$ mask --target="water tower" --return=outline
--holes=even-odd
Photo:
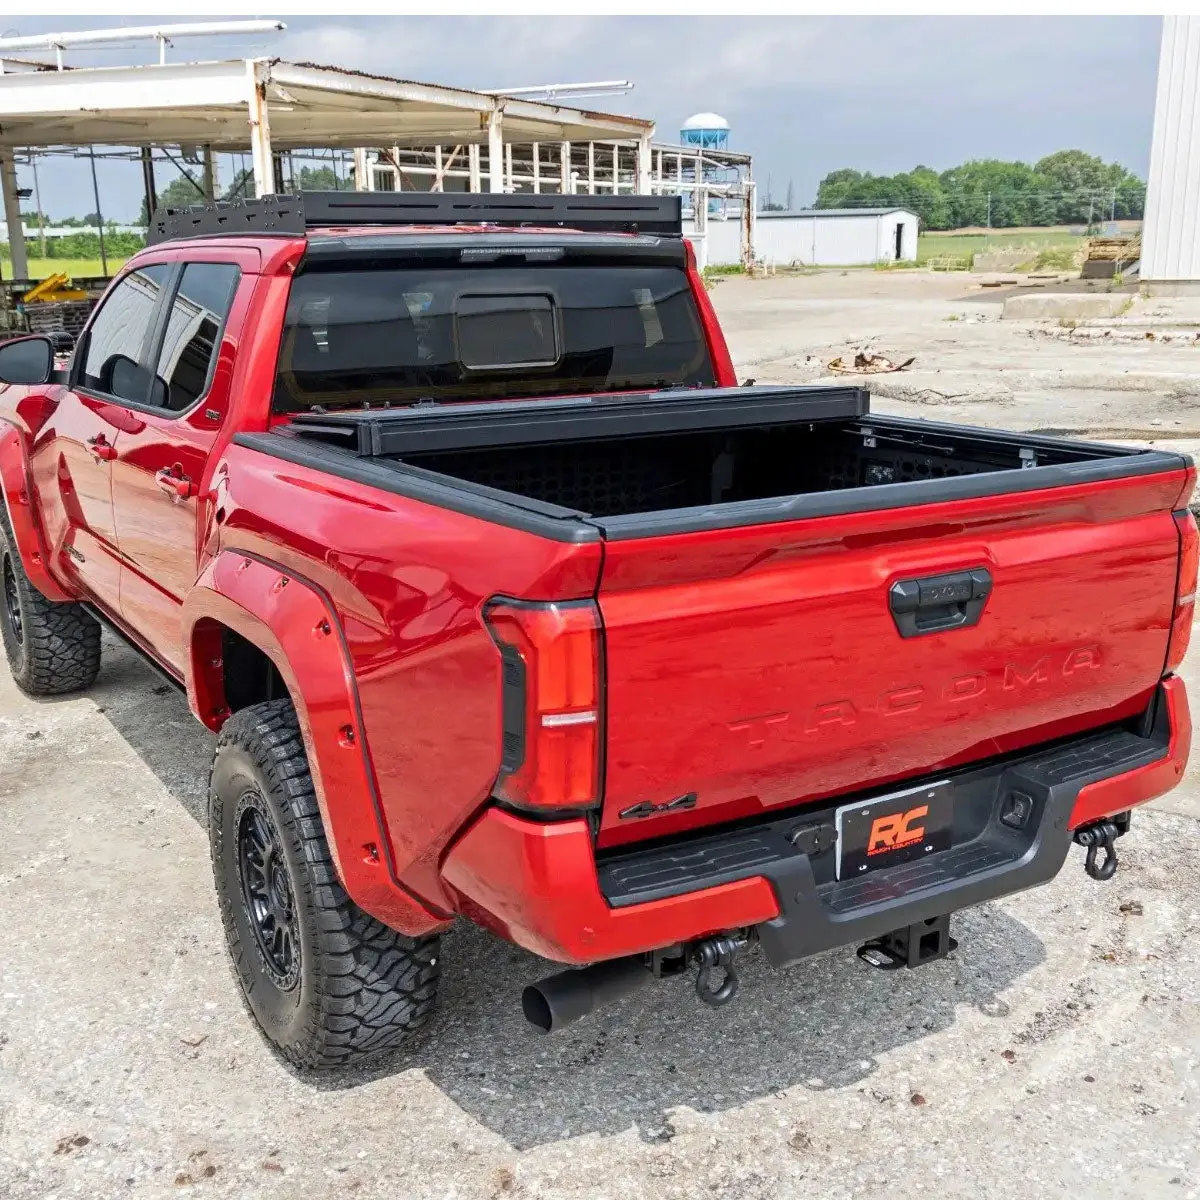
[[[686,119],[680,131],[681,144],[695,146],[705,149],[725,150],[727,146],[730,130],[729,123],[721,116],[712,112],[699,112]]]

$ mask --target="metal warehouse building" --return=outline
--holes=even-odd
[[[781,266],[794,264],[836,266],[862,265],[885,261],[914,261],[917,256],[918,216],[901,208],[864,208],[860,209],[814,209],[791,212],[758,212],[755,217],[754,248],[756,258]],[[724,221],[710,217],[707,224],[707,264],[712,265],[736,264],[742,261],[739,224],[735,221]]]
[[[1197,192],[1200,187],[1200,16],[1168,16],[1164,17],[1143,235],[1141,279],[1155,294],[1200,294],[1200,208],[1197,204]]]

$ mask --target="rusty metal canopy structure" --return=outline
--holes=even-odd
[[[253,145],[257,126],[275,149],[321,146],[405,145],[488,141],[490,124],[501,122],[504,142],[606,140],[639,141],[652,135],[654,122],[523,99],[367,74],[318,64],[261,58],[210,62],[14,72],[0,75],[0,146],[203,144],[222,150],[243,150]]]
[[[636,181],[629,190],[649,191],[653,121],[514,97],[380,76],[328,66],[268,57],[209,62],[87,68],[2,70],[0,74],[0,176],[9,226],[20,229],[12,153],[17,149],[110,145],[120,146],[199,145],[208,153],[250,150],[257,195],[276,191],[273,156],[288,149],[353,147],[388,146],[398,154],[406,147],[449,146],[471,151],[473,190],[504,191],[512,144],[553,143],[567,149],[572,142],[607,142],[632,149],[636,159]],[[486,175],[482,170],[482,146],[488,147]]]

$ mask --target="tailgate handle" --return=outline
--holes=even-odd
[[[992,588],[992,576],[986,568],[979,567],[958,572],[898,581],[892,585],[889,594],[889,605],[899,633],[904,638],[972,626],[979,622]]]

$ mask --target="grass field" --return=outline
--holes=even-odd
[[[1013,247],[1030,248],[1030,259],[1036,258],[1038,253],[1053,247],[1074,250],[1084,239],[1064,229],[1050,229],[1019,230],[988,234],[984,233],[922,232],[918,239],[918,262],[923,265],[933,258],[950,257],[966,257],[988,249],[1003,249]]]
[[[81,278],[96,277],[103,275],[100,258],[88,259],[47,259],[30,257],[28,261],[30,278],[41,279],[57,272],[65,272],[68,276]],[[127,256],[109,256],[108,261],[108,272],[111,276],[127,260]],[[12,276],[11,260],[6,257],[0,259],[0,269],[7,280]]]

